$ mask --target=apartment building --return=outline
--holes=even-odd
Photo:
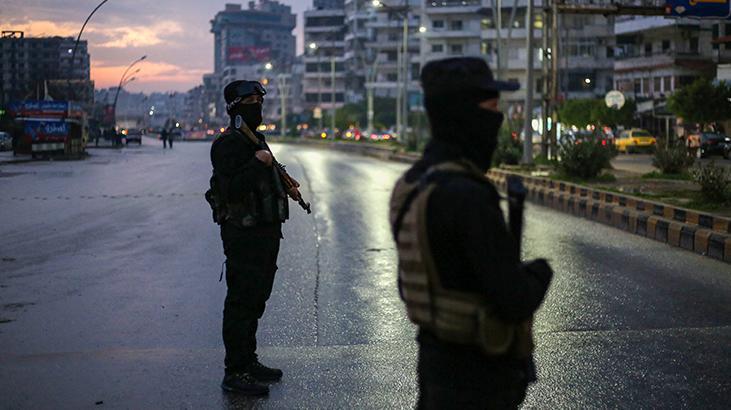
[[[43,98],[47,89],[53,99],[70,99],[89,103],[93,102],[93,84],[90,80],[90,58],[85,40],[79,42],[72,69],[71,62],[75,39],[70,37],[26,37],[23,31],[3,31],[0,37],[0,106],[12,101],[33,98]]]
[[[628,17],[617,19],[614,28],[616,39],[616,53],[614,57],[614,87],[638,102],[638,112],[642,126],[661,135],[670,134],[675,120],[667,108],[667,97],[677,89],[691,83],[700,76],[714,77],[716,67],[716,59],[726,53],[719,48],[726,45],[714,44],[714,24],[702,21],[666,19],[662,17]]]
[[[348,73],[346,69],[346,48],[345,35],[347,31],[344,1],[322,1],[314,0],[313,8],[304,12],[304,36],[305,52],[303,58],[305,68],[303,80],[303,86],[305,94],[305,104],[308,109],[320,108],[324,110],[335,109],[344,106]]]

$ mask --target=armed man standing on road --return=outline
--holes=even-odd
[[[304,203],[297,189],[299,184],[284,171],[284,167],[274,159],[263,135],[255,131],[262,121],[262,107],[265,90],[260,83],[253,81],[235,81],[225,86],[224,93],[228,113],[231,119],[230,126],[212,143],[211,158],[213,169],[211,188],[205,195],[213,209],[214,221],[220,224],[226,263],[227,294],[223,314],[223,338],[226,352],[225,361],[225,375],[221,385],[223,390],[249,395],[263,395],[268,393],[268,387],[262,383],[276,381],[282,378],[282,371],[262,365],[256,355],[256,331],[271,292],[277,265],[277,259],[282,236],[281,225],[289,216],[287,195],[298,201],[309,212],[309,204]]]
[[[485,176],[496,148],[498,131],[503,121],[503,114],[498,111],[499,92],[518,89],[518,84],[494,81],[488,65],[482,59],[462,57],[430,62],[424,68],[421,75],[425,105],[433,135],[421,159],[397,182],[391,198],[390,219],[399,254],[399,290],[409,317],[419,328],[417,339],[419,346],[418,371],[420,391],[418,409],[515,408],[523,401],[528,384],[536,380],[532,356],[532,317],[542,302],[552,277],[552,270],[542,258],[522,265],[519,258],[519,225],[511,213],[510,230],[506,224],[499,203],[500,195]],[[520,200],[520,183],[515,198]]]

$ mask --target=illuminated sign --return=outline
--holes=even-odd
[[[227,62],[232,63],[238,63],[261,62],[267,61],[270,59],[271,49],[266,47],[257,47],[252,46],[248,47],[227,47]]]
[[[667,0],[666,7],[666,14],[675,17],[682,17],[704,19],[702,18],[715,19],[727,19],[731,18],[731,6],[728,0]]]

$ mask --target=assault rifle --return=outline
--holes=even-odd
[[[521,252],[521,242],[523,223],[524,202],[526,197],[526,189],[522,182],[522,178],[515,175],[506,177],[508,199],[509,229],[516,241],[517,259],[520,260]]]
[[[299,190],[300,184],[285,171],[285,166],[277,161],[272,154],[272,164],[279,176],[284,186],[284,188],[288,195],[295,201],[309,214],[311,214],[311,206],[309,202],[305,202]],[[254,134],[245,123],[243,123],[241,129],[246,137],[260,149],[267,149]]]

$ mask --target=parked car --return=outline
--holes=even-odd
[[[6,132],[1,132],[0,130],[0,151],[11,150],[12,148],[12,138],[10,134]]]
[[[656,139],[648,131],[641,129],[633,128],[633,129],[622,131],[619,136],[614,142],[618,151],[624,153],[630,153],[644,151],[649,152],[654,151],[656,144]]]
[[[731,144],[731,139],[725,135],[711,132],[703,132],[703,133],[692,135],[688,138],[700,137],[700,147],[697,151],[697,157],[704,158],[713,155],[721,155],[725,158],[728,158],[729,154],[729,144]]]

